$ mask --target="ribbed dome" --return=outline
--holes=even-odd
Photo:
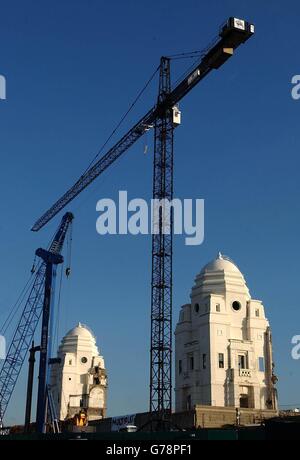
[[[238,267],[227,257],[219,253],[216,259],[215,259],[206,265],[201,271],[201,273],[203,273],[207,271],[226,271],[230,272],[241,273]]]
[[[85,351],[92,354],[93,356],[97,356],[99,354],[98,349],[96,345],[96,341],[95,337],[88,327],[78,322],[78,325],[69,331],[62,340],[59,350],[60,353],[70,352],[72,353],[76,353],[79,351]]]
[[[201,293],[206,294],[224,294],[228,292],[245,295],[250,298],[250,294],[243,275],[235,263],[225,256],[219,253],[216,259],[207,264],[196,277],[194,286],[192,289],[192,296],[197,295]]]
[[[85,325],[79,322],[77,326],[70,330],[66,335],[66,337],[77,336],[91,338],[95,338],[93,334],[89,328]]]

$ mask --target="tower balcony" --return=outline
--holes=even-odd
[[[239,375],[240,377],[244,377],[251,378],[252,377],[252,373],[251,370],[247,369],[239,369]]]
[[[238,378],[239,379],[250,379],[253,377],[253,373],[252,370],[248,369],[231,369],[231,377],[232,381]]]

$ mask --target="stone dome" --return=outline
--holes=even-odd
[[[219,253],[216,259],[215,259],[206,265],[201,271],[201,273],[215,271],[221,271],[234,272],[240,274],[242,274],[237,266],[232,260],[225,256],[220,253]]]
[[[78,336],[79,337],[86,337],[95,339],[94,335],[90,329],[85,325],[79,322],[77,326],[76,326],[72,329],[66,334],[66,337]]]
[[[81,351],[85,351],[91,353],[94,357],[99,355],[98,349],[96,343],[96,339],[94,335],[90,329],[86,326],[80,323],[78,325],[71,329],[64,337],[59,348],[59,353],[67,353],[65,352],[77,353]]]
[[[229,258],[219,253],[215,259],[203,267],[200,273],[196,277],[194,286],[192,289],[192,296],[200,293],[211,294],[223,294],[226,292],[232,292],[245,295],[250,299],[250,294],[243,275],[235,263]]]

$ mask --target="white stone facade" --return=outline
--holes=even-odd
[[[204,267],[196,279],[191,294],[191,303],[182,307],[175,333],[176,411],[188,410],[198,404],[222,407],[246,407],[256,409],[277,409],[277,400],[275,387],[276,379],[273,372],[272,344],[269,323],[265,316],[264,307],[261,301],[252,299],[244,278],[237,266],[229,259],[220,254],[216,259]]]
[[[104,418],[106,413],[107,383],[107,377],[103,358],[99,353],[94,335],[87,327],[79,323],[76,327],[69,331],[62,341],[58,351],[58,358],[59,362],[51,365],[51,372],[50,387],[56,409],[56,414],[60,420],[65,420],[72,417],[82,409],[86,410],[89,420]]]

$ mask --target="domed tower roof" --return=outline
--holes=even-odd
[[[71,329],[65,336],[62,340],[61,344],[59,348],[59,353],[76,353],[79,351],[85,351],[91,353],[94,357],[99,355],[98,349],[96,345],[96,339],[94,335],[90,329],[85,325],[78,323],[78,325]]]
[[[216,258],[205,266],[202,268],[201,273],[205,272],[218,271],[224,271],[233,272],[241,274],[241,273],[239,269],[235,263],[228,257],[223,255],[219,252],[217,258]]]
[[[192,296],[199,293],[216,294],[225,294],[225,292],[233,292],[243,294],[250,298],[250,294],[243,275],[235,263],[230,258],[219,253],[215,259],[203,267],[200,273],[196,277],[194,286],[192,289]]]
[[[76,326],[72,329],[66,334],[66,337],[78,336],[79,337],[87,337],[95,339],[95,337],[91,330],[85,325],[79,322],[77,326]]]

